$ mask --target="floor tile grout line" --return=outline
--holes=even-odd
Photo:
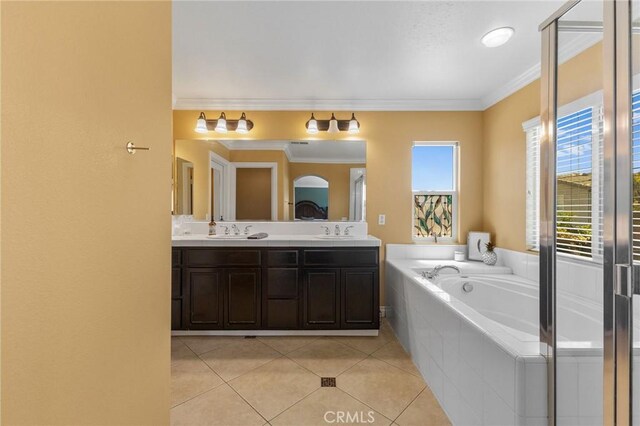
[[[190,401],[198,397],[216,389],[221,386],[226,384],[224,381],[223,382],[216,385],[211,388],[204,391],[195,395],[180,403],[176,405],[171,407],[170,410],[174,410],[173,409],[185,404]]]
[[[274,420],[278,417],[283,414],[287,411],[293,408],[297,405],[301,403],[305,400],[310,397],[314,394],[322,389],[322,387],[319,387],[313,391],[286,409],[284,410],[270,420]]]
[[[419,396],[423,394],[426,389],[426,385],[409,403],[393,420],[392,418],[392,423],[395,423],[400,416],[416,401]]]
[[[352,395],[345,389],[344,389],[337,386],[335,387],[340,390],[352,398],[369,408],[375,412],[381,415],[386,419],[390,420],[393,424],[393,420],[384,415],[374,408],[369,404],[363,401],[357,397],[353,395]]]
[[[257,408],[252,405],[246,398],[237,391],[234,387],[227,383],[227,384],[232,390],[234,392],[250,407],[268,424],[269,424],[269,420],[264,416],[260,412]]]

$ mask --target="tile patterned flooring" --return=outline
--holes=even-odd
[[[437,401],[387,324],[383,322],[379,336],[373,337],[259,337],[255,339],[245,339],[241,337],[172,337],[171,425],[205,426],[206,425],[239,426],[294,426],[340,424],[362,424],[408,426],[444,426],[450,423]],[[321,387],[321,377],[336,377],[336,387]]]

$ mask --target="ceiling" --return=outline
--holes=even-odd
[[[537,26],[565,1],[476,1],[446,2],[300,1],[253,2],[235,1],[173,1],[173,90],[176,109],[327,109],[381,110],[482,109],[506,95],[509,88],[536,70],[540,55],[540,36]],[[502,26],[511,26],[517,31],[511,41],[503,46],[489,50],[480,43],[481,36],[490,30]]]

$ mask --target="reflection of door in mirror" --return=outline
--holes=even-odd
[[[297,177],[294,181],[294,215],[295,220],[328,220],[329,182],[322,177],[311,175]]]
[[[366,168],[350,168],[350,195],[349,216],[349,220],[354,221],[360,221],[364,220],[365,212],[365,186]]]
[[[176,170],[177,183],[176,188],[176,214],[189,215],[193,214],[193,163],[187,161],[178,157],[176,160],[177,165]]]
[[[271,186],[271,174],[272,172],[270,168],[238,168],[236,171],[236,220],[271,220],[272,213]]]

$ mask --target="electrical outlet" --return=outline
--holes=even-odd
[[[386,215],[382,214],[380,214],[378,218],[378,224],[381,225],[385,225],[386,221]]]

